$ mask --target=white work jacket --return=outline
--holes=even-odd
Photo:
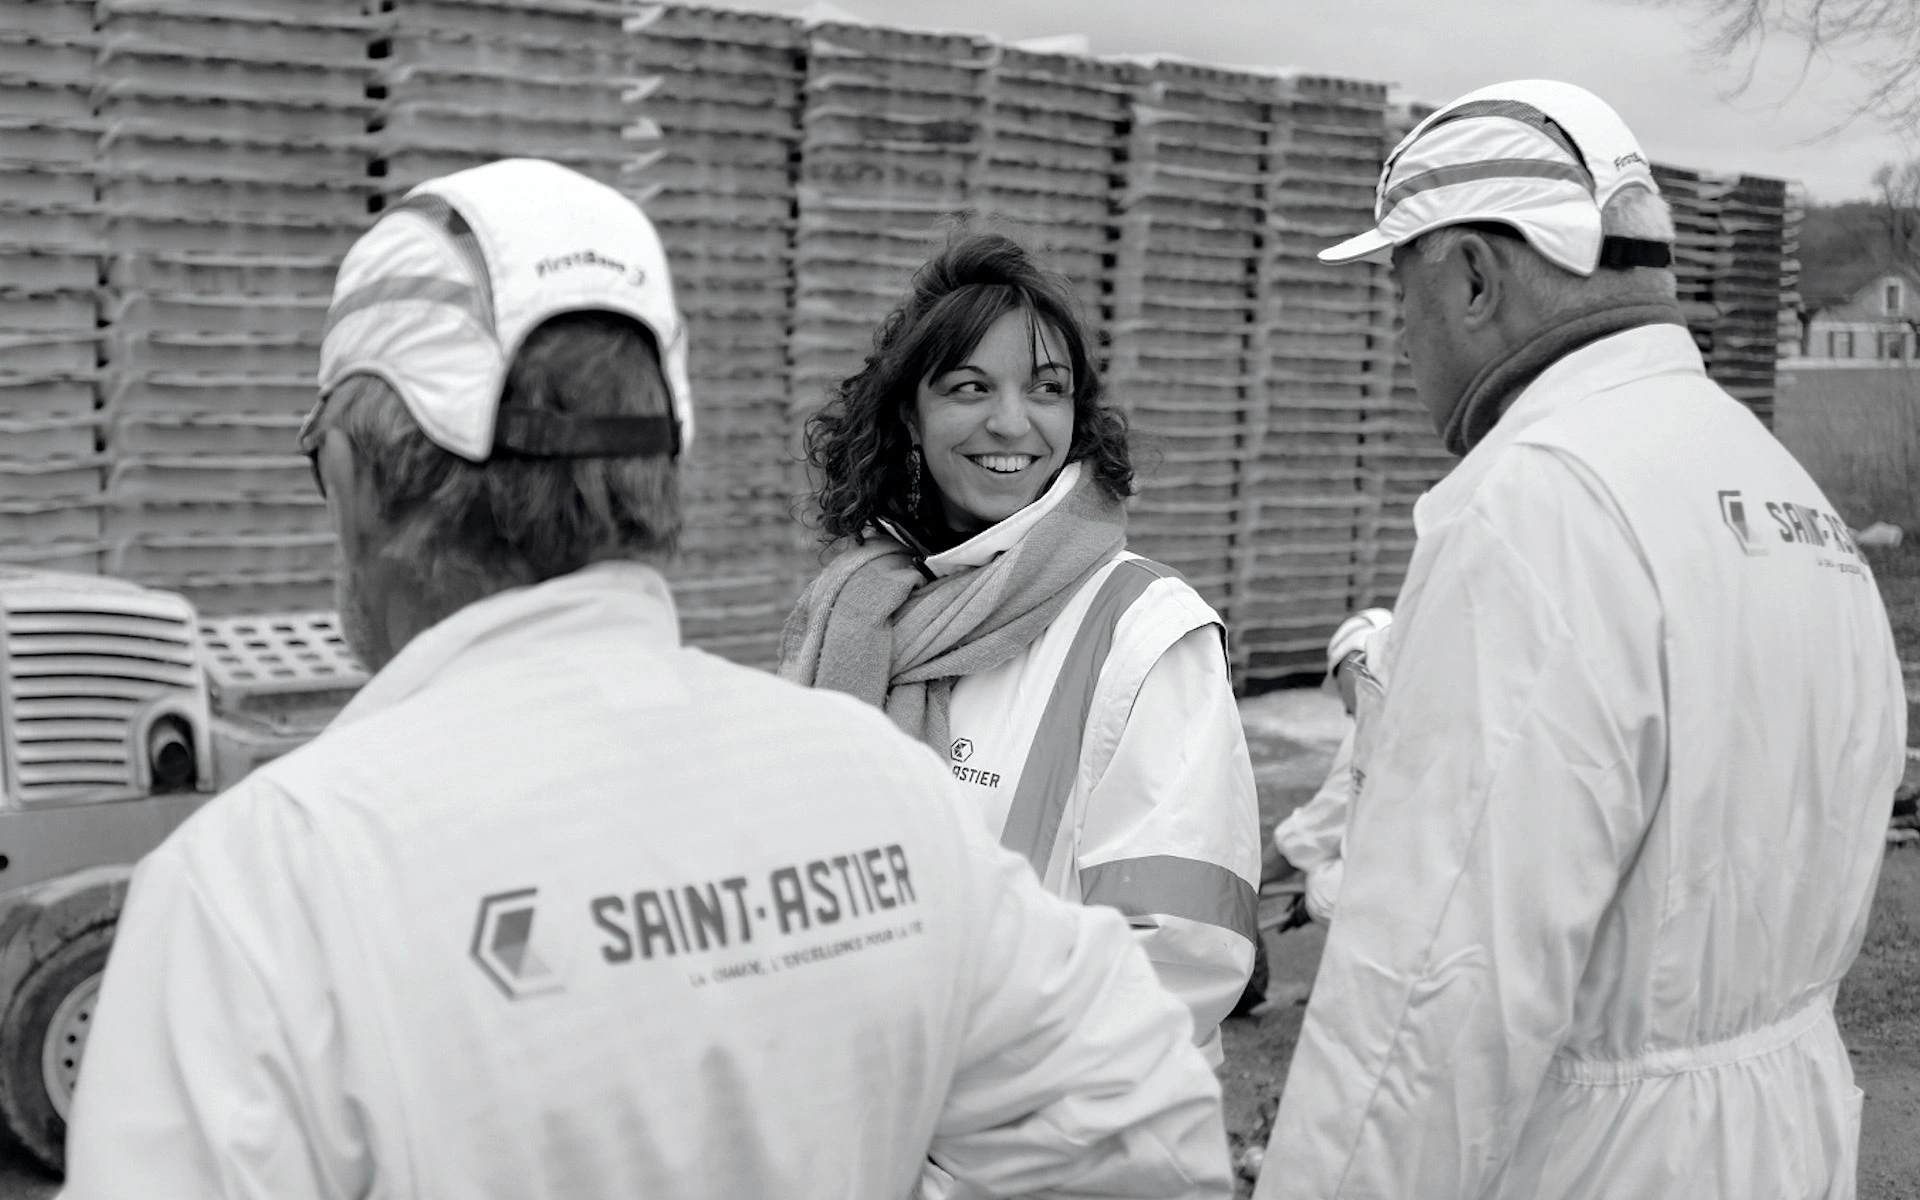
[[[1355,785],[1354,762],[1359,726],[1364,723],[1370,731],[1375,726],[1386,674],[1385,645],[1392,628],[1388,625],[1370,631],[1362,644],[1368,674],[1355,683],[1356,720],[1339,741],[1325,780],[1312,797],[1277,825],[1272,836],[1274,847],[1305,875],[1305,898],[1310,917],[1323,924],[1332,920],[1344,871],[1343,852]]]
[[[1230,683],[1220,619],[1189,585],[1165,568],[1125,552],[1091,576],[1042,635],[1009,663],[955,683],[950,709],[950,767],[1002,844],[1028,860],[1049,891],[1072,901],[1111,906],[1126,914],[1166,987],[1190,1006],[1197,1039],[1212,1062],[1220,1062],[1218,1026],[1243,993],[1252,968],[1260,855],[1259,817],[1251,763]],[[936,576],[985,563],[1011,547],[1073,485],[1072,466],[1036,503],[926,563]]]
[[[1388,642],[1390,680],[1346,840],[1345,879],[1259,1186],[1260,1200],[1335,1197],[1777,1198],[1852,1197],[1860,1098],[1830,1007],[1864,933],[1903,752],[1905,712],[1891,630],[1871,573],[1820,489],[1744,407],[1708,380],[1688,332],[1664,324],[1609,336],[1563,357],[1526,388],[1484,441],[1419,503],[1419,538]]]
[[[928,1158],[990,1194],[1229,1196],[1218,1083],[1192,1045],[1189,1015],[1160,988],[1120,918],[1045,896],[1023,862],[984,838],[940,762],[867,706],[682,648],[665,582],[637,564],[607,564],[478,602],[415,638],[317,741],[263,768],[205,808],[139,866],[108,968],[74,1106],[68,1198],[849,1197],[895,1200],[912,1192]]]

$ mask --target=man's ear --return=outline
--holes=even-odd
[[[318,455],[318,466],[329,501],[327,506],[336,537],[344,554],[355,560],[364,559],[386,541],[387,529],[379,510],[379,500],[371,475],[356,453],[351,440],[340,429],[330,429],[325,433]]]
[[[1458,241],[1457,247],[1466,294],[1460,314],[1461,321],[1467,330],[1479,330],[1492,325],[1498,313],[1503,297],[1505,274],[1504,264],[1486,236],[1470,230]]]

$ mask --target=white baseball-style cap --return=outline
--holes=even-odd
[[[1382,608],[1370,608],[1351,615],[1337,628],[1328,645],[1328,673],[1333,672],[1352,652],[1371,649],[1370,643],[1374,636],[1392,624],[1393,615],[1390,610]]]
[[[322,398],[351,374],[375,374],[394,389],[432,442],[470,461],[481,462],[496,454],[553,458],[684,454],[693,434],[685,325],[675,305],[667,260],[654,228],[635,203],[614,189],[547,160],[507,159],[418,185],[353,245],[340,266],[322,340],[318,384]],[[672,416],[581,416],[499,407],[509,368],[529,333],[551,317],[590,310],[631,317],[654,336],[671,400]],[[321,407],[317,405],[300,434],[303,447],[308,442]]]
[[[1439,227],[1474,222],[1496,222],[1512,227],[1544,257],[1583,277],[1600,267],[1668,266],[1672,248],[1663,242],[1602,235],[1601,213],[1608,202],[1624,188],[1641,187],[1659,194],[1649,163],[1629,128],[1605,102],[1582,88],[1559,81],[1527,80],[1498,84],[1467,94],[1426,118],[1403,139],[1388,158],[1376,189],[1375,228],[1325,250],[1317,257],[1331,263],[1379,259],[1395,248]]]

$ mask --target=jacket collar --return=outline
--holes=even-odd
[[[520,643],[615,628],[634,633],[662,649],[676,648],[681,642],[675,606],[664,578],[655,569],[633,561],[605,561],[533,586],[510,588],[469,605],[417,635],[352,698],[331,723],[337,727],[396,706],[458,667],[465,660],[506,640]]]
[[[1494,425],[1453,470],[1416,502],[1414,513],[1416,538],[1455,515],[1469,503],[1479,484],[1503,450],[1540,421],[1592,395],[1664,375],[1706,373],[1699,351],[1686,327],[1666,324],[1641,326],[1593,341],[1567,354],[1539,373],[1514,399]]]
[[[967,569],[982,566],[1019,543],[1030,529],[1071,494],[1083,468],[1079,459],[1065,465],[1045,492],[1027,506],[954,547],[925,559],[925,568],[936,579]]]

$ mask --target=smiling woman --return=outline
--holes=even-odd
[[[1240,997],[1254,958],[1254,892],[1261,854],[1252,773],[1229,682],[1220,619],[1175,572],[1125,551],[1125,499],[1132,485],[1124,419],[1101,401],[1100,381],[1067,287],[1008,238],[976,234],[956,240],[917,273],[908,297],[879,327],[869,359],[807,428],[821,528],[840,553],[809,588],[788,624],[781,673],[795,682],[845,691],[873,704],[948,759],[962,795],[1058,896],[1123,912],[1168,988],[1190,1005],[1197,1041],[1217,1058],[1218,1024]]]
[[[1015,241],[994,234],[961,237],[921,269],[905,302],[880,324],[864,368],[840,384],[831,402],[808,422],[808,457],[817,474],[819,522],[826,540],[863,542],[880,527],[925,553],[947,548],[1039,497],[1067,461],[1085,461],[1099,489],[1116,502],[1131,494],[1132,478],[1124,418],[1102,402],[1102,387],[1065,281],[1047,275]],[[1016,455],[1034,459],[1023,467],[1005,460]],[[987,471],[1011,474],[1006,481],[989,480]]]

